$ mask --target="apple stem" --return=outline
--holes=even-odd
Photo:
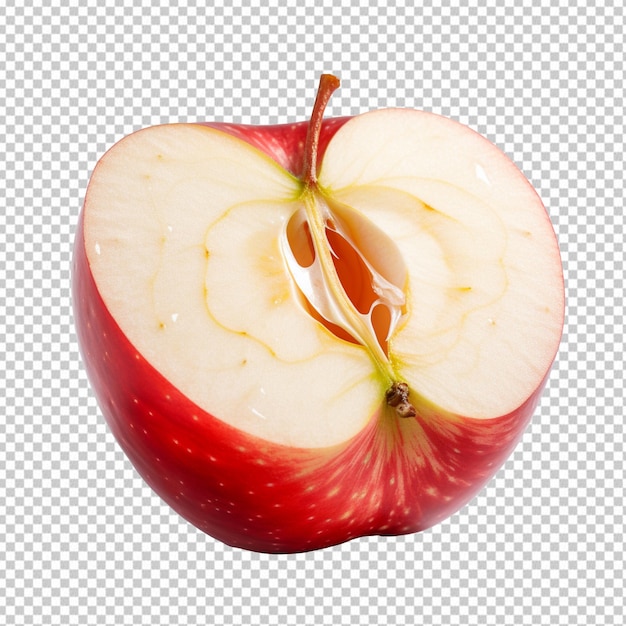
[[[303,171],[301,179],[307,187],[315,187],[317,183],[317,157],[319,141],[324,113],[326,107],[333,93],[340,86],[340,80],[332,74],[322,74],[320,80],[317,94],[308,127],[304,150],[304,156]]]
[[[390,388],[386,392],[386,401],[389,406],[393,407],[398,415],[404,418],[415,417],[417,413],[415,408],[409,401],[409,388],[407,384],[403,382],[394,382]]]

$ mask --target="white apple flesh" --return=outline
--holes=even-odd
[[[564,305],[562,269],[554,231],[540,199],[515,165],[487,140],[456,122],[429,113],[400,109],[374,111],[353,118],[321,121],[337,79],[325,76],[311,122],[279,127],[185,124],[162,125],[136,132],[118,143],[99,161],[90,182],[76,238],[73,275],[76,324],[85,364],[103,412],[117,439],[141,475],[174,509],[199,528],[230,545],[268,552],[289,552],[321,548],[367,534],[396,534],[420,531],[449,516],[471,499],[506,459],[529,422],[561,340]]]

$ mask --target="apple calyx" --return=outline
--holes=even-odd
[[[388,405],[394,408],[397,414],[401,417],[415,417],[417,413],[415,407],[408,401],[409,393],[409,388],[407,384],[403,382],[393,383],[386,393],[386,401]]]
[[[333,75],[322,74],[306,137],[303,162],[301,206],[288,220],[281,239],[281,248],[298,297],[305,310],[338,337],[365,346],[386,383],[385,401],[401,418],[416,417],[416,410],[409,400],[409,386],[397,376],[389,356],[389,341],[406,314],[406,297],[404,293],[408,272],[394,242],[381,230],[355,210],[334,201],[328,192],[319,187],[317,176],[317,154],[325,107],[341,81]],[[395,263],[383,262],[391,257]]]

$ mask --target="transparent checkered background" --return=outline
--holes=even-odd
[[[211,6],[211,2],[42,2],[9,0],[0,10],[0,252],[3,270],[0,351],[4,407],[0,428],[0,624],[19,624],[273,624],[611,625],[624,623],[624,317],[624,8],[620,0],[536,0],[498,9],[429,0],[419,9],[407,0],[398,3],[319,1],[304,9],[284,0],[270,8]],[[105,427],[79,360],[70,305],[70,261],[74,230],[91,170],[106,148],[133,130],[156,123],[210,119],[265,123],[306,119],[320,72],[331,71],[342,77],[342,87],[329,105],[333,117],[388,106],[426,108],[467,123],[504,149],[533,182],[547,206],[560,239],[567,280],[568,314],[563,344],[543,401],[514,455],[478,497],[448,521],[422,534],[398,538],[366,538],[320,552],[288,556],[261,555],[228,548],[196,530],[168,509],[138,477]]]

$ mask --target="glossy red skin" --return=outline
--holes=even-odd
[[[474,497],[508,457],[529,422],[546,380],[517,411],[493,420],[478,420],[423,411],[414,419],[401,419],[384,407],[354,439],[333,449],[311,450],[286,447],[255,438],[228,425],[195,405],[153,368],[130,343],[108,311],[95,284],[85,250],[82,214],[76,234],[73,264],[73,297],[76,327],[86,370],[109,428],[141,476],[180,515],[206,533],[230,545],[261,552],[296,552],[328,547],[359,536],[375,534],[395,535],[425,530],[454,513]],[[255,127],[209,124],[247,140],[277,159],[284,167],[297,175],[302,168],[302,151],[307,123],[270,127]],[[333,134],[348,118],[326,119],[320,138],[320,157]]]

